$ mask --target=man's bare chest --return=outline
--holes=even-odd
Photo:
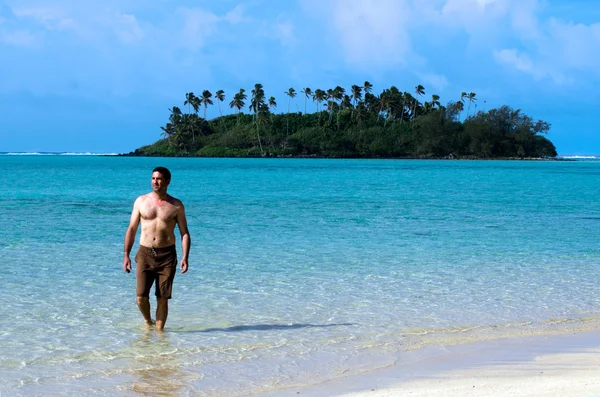
[[[148,220],[152,220],[157,219],[165,221],[168,221],[175,218],[177,213],[176,207],[166,202],[159,203],[161,204],[145,203],[140,209],[140,214],[143,219]]]

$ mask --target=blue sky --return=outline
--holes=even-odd
[[[263,83],[267,96],[276,96],[281,113],[287,111],[285,92],[289,87],[320,89],[372,82],[376,93],[393,85],[404,91],[413,91],[417,83],[426,86],[426,99],[436,92],[444,103],[458,99],[462,91],[477,93],[477,107],[494,107],[506,104],[553,125],[549,136],[561,154],[600,154],[600,115],[600,0],[589,0],[229,0],[168,1],[116,0],[93,1],[55,0],[0,0],[0,151],[37,151],[126,152],[157,140],[172,106],[182,106],[186,92],[224,89],[227,104],[240,88],[251,89],[255,83]],[[298,95],[291,108],[304,109],[304,99]],[[209,109],[209,118],[219,116],[216,105]]]

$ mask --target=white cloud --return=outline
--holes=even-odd
[[[338,37],[345,49],[346,57],[350,62],[361,64],[370,58],[369,63],[376,63],[382,65],[403,64],[412,51],[410,38],[405,26],[410,16],[410,3],[405,0],[334,0],[333,23],[339,33]]]
[[[64,9],[57,7],[42,7],[40,8],[13,8],[12,11],[15,16],[19,19],[30,19],[41,25],[48,30],[63,30],[73,27],[73,19],[66,16],[66,12]]]
[[[428,87],[430,87],[438,91],[443,91],[448,85],[448,81],[445,75],[443,75],[432,73],[421,73],[417,72],[416,74],[419,78],[422,83]]]
[[[276,22],[276,35],[280,42],[284,46],[290,46],[295,43],[294,30],[293,23],[288,20],[284,21]]]
[[[340,48],[346,61],[350,64],[356,66],[369,67],[373,65],[384,66],[403,64],[412,53],[410,40],[406,26],[412,13],[410,7],[410,0],[334,0],[328,1],[306,0],[301,4],[307,12],[321,22],[321,26],[315,26],[315,31],[323,31],[323,40],[327,40],[334,48]]]
[[[240,5],[238,5],[232,10],[227,13],[223,19],[232,24],[238,24],[242,22],[246,21],[250,18],[248,18],[244,15],[244,11],[245,11],[244,7],[241,3]]]
[[[505,49],[501,50],[495,50],[493,54],[495,58],[499,61],[510,65],[523,72],[530,73],[535,73],[535,68],[531,59],[527,55],[520,53],[515,49]]]
[[[216,32],[218,23],[221,21],[221,18],[211,12],[196,8],[181,8],[177,10],[177,15],[183,22],[180,33],[181,37],[181,42],[190,50],[194,51],[204,47],[207,38]]]
[[[144,32],[139,25],[137,20],[135,16],[130,14],[117,14],[115,17],[115,32],[121,41],[125,43],[130,44],[136,42],[140,40],[144,37]]]
[[[16,30],[0,29],[0,43],[7,45],[19,47],[34,47],[38,45],[39,41],[38,37],[29,31],[21,29],[20,30]]]
[[[573,83],[578,81],[582,83],[590,79],[595,80],[600,79],[600,31],[600,24],[589,25],[566,23],[555,18],[540,23],[536,33],[520,41],[524,49],[518,50],[514,48],[494,51],[494,58],[502,63],[532,76],[535,80],[550,79],[557,84]]]

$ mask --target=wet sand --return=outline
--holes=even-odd
[[[391,366],[362,374],[307,387],[280,390],[272,396],[337,397],[456,396],[570,396],[585,397],[600,396],[600,330],[567,334],[529,337],[481,342],[467,345],[446,347],[440,346],[399,354],[397,362]]]

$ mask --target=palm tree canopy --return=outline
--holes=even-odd
[[[191,104],[193,108],[195,113],[198,113],[199,108],[201,104],[201,99],[195,96],[194,97],[192,100]]]
[[[351,95],[352,99],[356,102],[361,100],[362,98],[362,87],[361,87],[357,85],[352,85],[351,90]]]
[[[212,97],[212,93],[208,90],[204,90],[201,97],[200,101],[204,104],[205,108],[207,105],[211,105],[213,104]]]
[[[296,96],[296,92],[294,88],[290,88],[287,90],[289,91],[283,92],[291,98],[297,97]]]
[[[271,108],[276,108],[277,106],[276,99],[272,96],[271,96],[268,101],[270,109]]]
[[[421,85],[419,83],[419,85],[415,87],[415,92],[417,96],[420,96],[425,94],[425,88]]]
[[[196,97],[193,92],[190,92],[185,94],[186,99],[184,102],[184,106],[187,105],[188,105],[188,109],[189,108],[194,104]]]

